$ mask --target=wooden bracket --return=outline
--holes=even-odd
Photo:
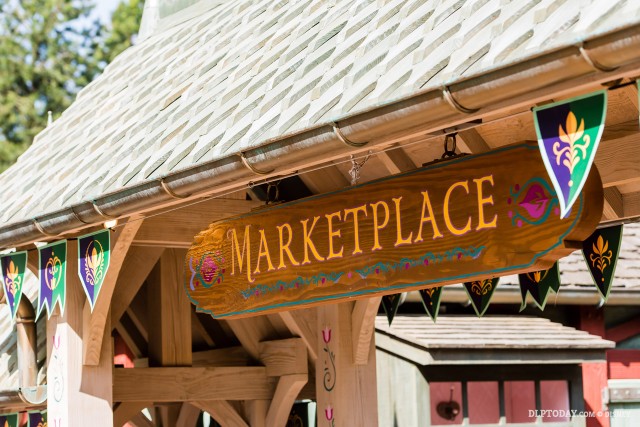
[[[101,348],[106,327],[106,321],[109,316],[112,297],[119,274],[131,244],[143,221],[130,218],[128,223],[117,230],[116,235],[113,241],[110,253],[110,265],[100,291],[100,296],[96,301],[93,312],[91,312],[89,301],[85,302],[83,316],[83,361],[84,365],[93,366],[97,366],[100,361]],[[76,274],[75,270],[70,274]]]

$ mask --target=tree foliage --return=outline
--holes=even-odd
[[[78,91],[94,79],[115,56],[131,44],[138,27],[142,8],[142,0],[125,0],[114,13],[111,30],[100,22],[90,20],[90,14],[95,5],[89,0],[0,0],[0,170],[6,169],[30,145],[34,137],[47,125],[47,112],[52,111],[55,117],[67,108],[73,101]]]

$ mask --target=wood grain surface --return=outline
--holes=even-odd
[[[602,216],[603,206],[602,186],[598,172],[593,168],[582,194],[567,217],[560,219],[558,202],[535,143],[525,143],[471,156],[465,156],[332,193],[319,195],[216,222],[197,236],[185,259],[185,288],[190,299],[199,309],[216,317],[242,317],[361,297],[368,297],[547,268],[557,260],[573,251],[594,229]]]

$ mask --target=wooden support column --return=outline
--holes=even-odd
[[[102,334],[98,349],[100,363],[94,366],[83,366],[83,309],[86,298],[78,274],[77,241],[67,241],[67,256],[66,301],[64,313],[60,315],[59,308],[47,321],[47,364],[48,394],[47,405],[49,425],[63,427],[82,427],[90,425],[96,427],[113,427],[112,396],[112,375],[113,365],[112,342],[110,334]],[[110,319],[107,311],[105,322],[109,323]]]
[[[162,254],[159,262],[152,271],[149,278],[148,295],[149,335],[149,366],[192,366],[191,338],[191,305],[183,288],[183,267],[186,251],[179,249],[167,249]]]
[[[610,427],[609,419],[602,414],[606,410],[603,400],[603,391],[608,385],[608,377],[607,364],[605,360],[602,361],[581,363],[584,402],[586,411],[591,411],[597,414],[600,410],[600,416],[586,418],[586,427]],[[580,314],[580,329],[594,335],[605,337],[605,327],[603,310],[590,307],[581,307]]]
[[[192,365],[191,305],[182,286],[183,274],[183,267],[186,251],[179,249],[166,249],[162,254],[159,261],[151,272],[149,279],[147,290],[149,329],[148,333],[149,337],[148,347],[149,367],[187,367]],[[159,409],[159,415],[163,426],[176,426],[182,406],[178,403],[162,405]],[[169,382],[164,386],[171,387]]]
[[[352,321],[354,313],[354,303],[347,302],[339,304],[326,305],[317,308],[318,322],[318,359],[316,365],[316,389],[318,425],[327,425],[333,417],[336,427],[357,426],[378,426],[376,364],[374,338],[371,338],[365,365],[354,363],[354,337],[361,335],[352,331]]]

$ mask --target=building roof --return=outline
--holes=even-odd
[[[604,349],[615,348],[615,343],[576,329],[543,318],[523,316],[501,316],[491,315],[482,317],[470,316],[439,316],[435,324],[427,315],[414,315],[398,314],[390,327],[385,316],[376,316],[376,345],[383,350],[406,357],[421,365],[436,364],[488,363],[499,361],[503,363],[530,363],[543,361],[549,363],[577,363],[581,361],[604,357]]]
[[[25,221],[181,171],[290,135],[403,99],[421,92],[564,47],[575,45],[586,38],[629,26],[640,21],[640,3],[627,1],[584,0],[578,4],[566,1],[540,0],[505,2],[498,0],[459,1],[455,0],[339,0],[330,2],[298,1],[241,0],[201,3],[203,8],[199,15],[153,35],[118,56],[100,77],[80,92],[74,104],[41,133],[17,163],[0,176],[0,185],[5,190],[0,227]]]

